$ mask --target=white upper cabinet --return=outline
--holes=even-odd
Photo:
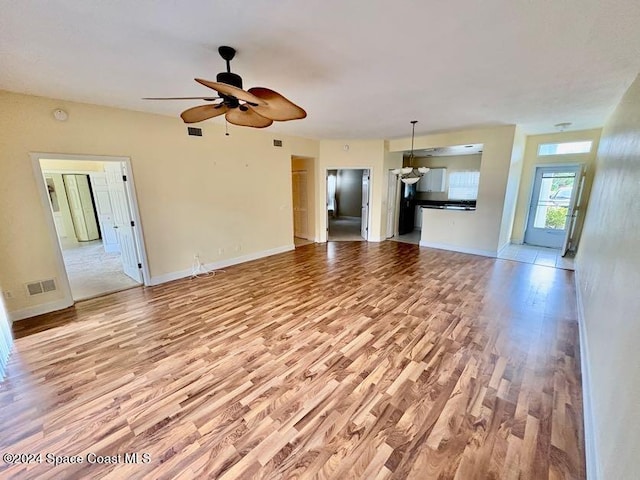
[[[423,176],[417,184],[417,192],[445,192],[446,174],[446,168],[432,168]]]

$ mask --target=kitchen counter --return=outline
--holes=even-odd
[[[415,205],[423,208],[447,210],[470,211],[476,211],[476,201],[448,201],[426,200],[418,200]]]

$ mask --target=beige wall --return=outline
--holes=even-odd
[[[586,165],[586,174],[583,198],[588,202],[593,176],[593,170],[601,129],[567,132],[531,136],[527,137],[522,175],[520,186],[512,235],[512,243],[523,243],[534,179],[536,166],[542,165],[565,164],[575,164],[580,163]],[[586,154],[564,155],[556,155],[537,157],[538,146],[543,143],[556,143],[582,140],[593,140],[592,152]],[[585,215],[578,215],[578,220],[576,228],[576,238],[579,238]],[[587,205],[583,205],[583,211],[585,210]]]
[[[326,170],[331,169],[350,168],[371,168],[370,217],[369,236],[370,241],[380,241],[385,239],[383,229],[387,227],[383,222],[383,215],[386,220],[386,213],[383,208],[383,199],[386,195],[386,174],[384,170],[385,164],[385,142],[381,140],[320,140],[319,170],[317,179],[318,195],[317,215],[318,219],[318,229],[320,241],[326,241],[327,216],[326,207]],[[345,149],[346,144],[349,148]]]
[[[451,132],[415,137],[415,150],[467,144],[484,144],[480,174],[480,181],[476,211],[454,211],[430,209],[423,209],[423,218],[421,244],[425,245],[495,256],[497,252],[508,176],[514,140],[515,125]],[[389,141],[389,151],[401,151],[411,149],[411,137]]]
[[[186,126],[177,118],[4,92],[0,93],[0,221],[0,285],[16,294],[7,303],[8,310],[15,311],[54,301],[61,296],[56,292],[27,298],[24,287],[25,282],[55,277],[58,272],[54,241],[50,237],[38,191],[29,152],[48,152],[64,154],[86,154],[131,157],[151,276],[157,278],[190,269],[194,254],[198,253],[203,262],[213,262],[291,246],[293,235],[291,196],[291,155],[318,158],[318,142],[310,140],[239,127],[230,127],[230,136],[226,137],[220,122],[202,122],[203,137],[191,137],[186,134]],[[67,122],[55,121],[51,113],[56,108],[63,108],[70,114]],[[273,137],[283,139],[283,148],[272,147]]]
[[[588,459],[592,447],[597,448],[597,464],[601,479],[630,480],[640,478],[640,464],[638,460],[640,449],[640,246],[640,75],[631,86],[604,128],[595,166],[595,178],[581,242],[576,261],[577,281],[584,314],[582,349],[585,353],[588,394],[586,399],[587,445]],[[595,432],[595,446],[588,440]]]
[[[526,136],[520,127],[516,127],[512,151],[506,190],[498,245],[498,252],[509,244],[512,233],[517,203],[518,191],[520,187],[524,161],[524,156],[526,141]]]
[[[316,169],[315,165],[317,160],[312,158],[296,157],[292,157],[292,171],[307,171],[307,210],[308,224],[307,231],[309,240],[316,240],[317,235],[316,230]]]

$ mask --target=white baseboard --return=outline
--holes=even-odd
[[[384,238],[377,236],[369,236],[368,240],[366,241],[373,242],[381,242],[385,240]]]
[[[511,238],[511,239],[510,243],[518,245],[523,245],[524,243],[524,238]]]
[[[209,270],[216,270],[238,264],[294,250],[295,246],[291,244],[271,249],[257,252],[237,257],[227,259],[205,264],[204,267]],[[192,268],[184,270],[151,277],[150,285],[156,285],[188,277],[192,275]]]
[[[507,242],[502,247],[498,248],[497,257],[500,257],[503,252],[510,244],[511,243]]]
[[[67,308],[73,305],[73,300],[70,304],[67,299],[61,299],[54,301],[45,303],[34,306],[8,312],[8,316],[12,322],[48,313]]]
[[[597,443],[595,433],[595,427],[591,391],[592,393],[588,344],[584,313],[584,307],[578,277],[578,272],[576,271],[574,277],[576,293],[579,333],[582,381],[583,410],[586,465],[586,478],[589,480],[600,480]]]
[[[420,241],[419,246],[426,247],[457,252],[477,255],[494,258],[496,257],[497,253],[496,251],[492,251],[470,248],[447,244],[443,244],[432,242]]]

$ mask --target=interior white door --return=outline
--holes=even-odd
[[[386,238],[391,238],[395,235],[396,221],[397,191],[398,176],[389,171],[388,183],[387,206],[387,217]]]
[[[525,243],[540,246],[560,249],[565,242],[568,228],[570,215],[569,211],[575,196],[577,183],[579,178],[580,166],[559,166],[537,167],[534,182],[533,192],[531,200],[529,216],[525,233]]]
[[[134,230],[125,183],[122,166],[119,162],[105,162],[105,167],[106,178],[113,216],[114,228],[117,232],[118,242],[120,246],[122,264],[124,273],[138,282],[142,282],[142,276],[136,246]]]
[[[369,206],[369,187],[370,179],[369,170],[363,170],[362,177],[362,195],[361,218],[361,237],[368,241],[368,228]]]
[[[109,194],[109,190],[105,173],[97,172],[90,175],[90,179],[93,193],[94,202],[96,207],[98,219],[102,236],[104,252],[108,253],[116,253],[120,252],[120,247],[115,227],[112,207]]]
[[[307,185],[307,171],[294,171],[292,174],[292,190],[293,198],[292,198],[294,222],[294,236],[301,238],[308,238],[308,208]]]
[[[566,230],[565,237],[561,251],[561,255],[565,256],[570,247],[575,250],[575,245],[576,241],[575,236],[575,230],[578,218],[582,213],[583,195],[583,191],[586,178],[586,173],[583,165],[581,166],[578,175],[579,179],[576,186],[573,190],[569,207],[568,216],[568,225]]]
[[[77,180],[75,175],[63,175],[63,179],[67,196],[76,237],[80,241],[89,241],[89,235],[85,221],[84,212],[78,189]]]

